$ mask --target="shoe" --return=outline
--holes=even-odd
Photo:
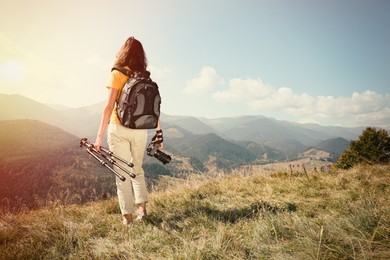
[[[134,223],[132,222],[128,222],[128,221],[124,219],[122,222],[123,225],[128,226],[130,226]]]
[[[147,216],[147,214],[139,215],[141,214],[139,214],[136,219],[136,221],[140,222],[144,220],[145,220],[145,219]]]
[[[129,220],[125,217],[123,215],[123,220],[122,221],[123,225],[129,226],[132,225],[133,221],[131,217],[131,220]]]

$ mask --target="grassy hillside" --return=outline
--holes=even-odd
[[[36,211],[32,211],[17,215],[3,213],[0,217],[0,259],[220,259],[390,259],[390,167],[390,165],[369,167],[359,166],[347,171],[342,171],[326,174],[296,172],[292,173],[280,172],[264,175],[253,172],[238,172],[231,174],[217,173],[213,176],[191,175],[186,179],[163,178],[159,182],[160,191],[151,194],[149,204],[149,217],[145,222],[135,223],[130,227],[122,225],[117,203],[114,199],[91,203],[83,207],[70,205],[57,205]]]

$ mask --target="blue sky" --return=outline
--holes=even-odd
[[[162,111],[167,114],[197,116],[212,118],[246,115],[262,115],[278,119],[327,125],[357,126],[368,125],[390,127],[390,26],[390,1],[382,0],[279,0],[235,1],[231,0],[187,1],[172,0],[118,1],[74,1],[40,0],[35,2],[24,0],[3,0],[0,9],[0,93],[20,94],[44,103],[53,103],[73,107],[80,107],[103,101],[107,94],[105,84],[116,53],[127,36],[134,36],[142,42],[148,56],[152,77],[159,84],[163,98]]]

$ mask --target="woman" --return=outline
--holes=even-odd
[[[107,140],[110,150],[116,155],[132,162],[134,166],[131,170],[136,176],[134,179],[127,175],[126,181],[122,181],[116,178],[117,193],[124,224],[129,226],[133,221],[133,213],[135,213],[134,204],[138,205],[137,214],[138,212],[137,220],[141,220],[146,214],[147,193],[144,172],[142,166],[144,154],[147,142],[147,130],[139,129],[132,129],[122,126],[118,118],[115,105],[117,100],[128,77],[117,70],[112,70],[107,87],[109,91],[108,99],[103,112],[96,140],[94,145],[97,150],[100,150],[105,133],[107,129]],[[129,37],[118,52],[114,66],[117,67],[124,67],[131,71],[146,71],[147,67],[147,61],[142,44],[134,38]],[[160,141],[162,141],[162,134],[159,120],[156,130],[159,134]],[[163,149],[162,142],[159,150]],[[124,168],[128,166],[123,164]],[[118,167],[116,170],[121,171]]]

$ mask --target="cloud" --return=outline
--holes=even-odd
[[[164,79],[172,75],[174,72],[172,69],[168,68],[159,68],[152,65],[149,65],[149,69],[151,73],[151,78],[156,81]]]
[[[264,83],[260,80],[247,79],[245,80],[236,78],[229,81],[229,88],[226,90],[214,92],[212,95],[216,101],[225,103],[229,102],[240,103],[245,102],[251,109],[256,110],[290,109],[300,111],[303,103],[307,107],[313,103],[314,99],[305,93],[298,95],[293,93],[292,89],[284,87],[278,89]],[[301,111],[305,113],[305,110]]]
[[[210,67],[204,67],[201,71],[198,78],[195,78],[186,82],[185,93],[192,95],[200,95],[207,92],[224,83],[223,78],[217,75],[216,71],[214,68]]]
[[[328,96],[312,96],[306,93],[295,93],[291,88],[283,87],[277,88],[266,84],[259,80],[235,78],[229,81],[227,89],[214,92],[212,96],[216,101],[224,103],[243,103],[254,112],[265,114],[269,113],[282,115],[286,118],[294,118],[301,122],[314,122],[324,124],[341,124],[351,126],[360,126],[364,125],[379,126],[390,128],[390,94],[381,95],[373,91],[354,92],[349,96],[344,97]]]
[[[261,80],[257,80],[249,79],[243,80],[238,78],[234,78],[229,81],[229,90],[225,91],[218,91],[213,94],[213,98],[221,102],[243,102],[241,101],[250,102],[256,99],[260,99],[268,96],[273,89],[269,86],[265,85]]]

